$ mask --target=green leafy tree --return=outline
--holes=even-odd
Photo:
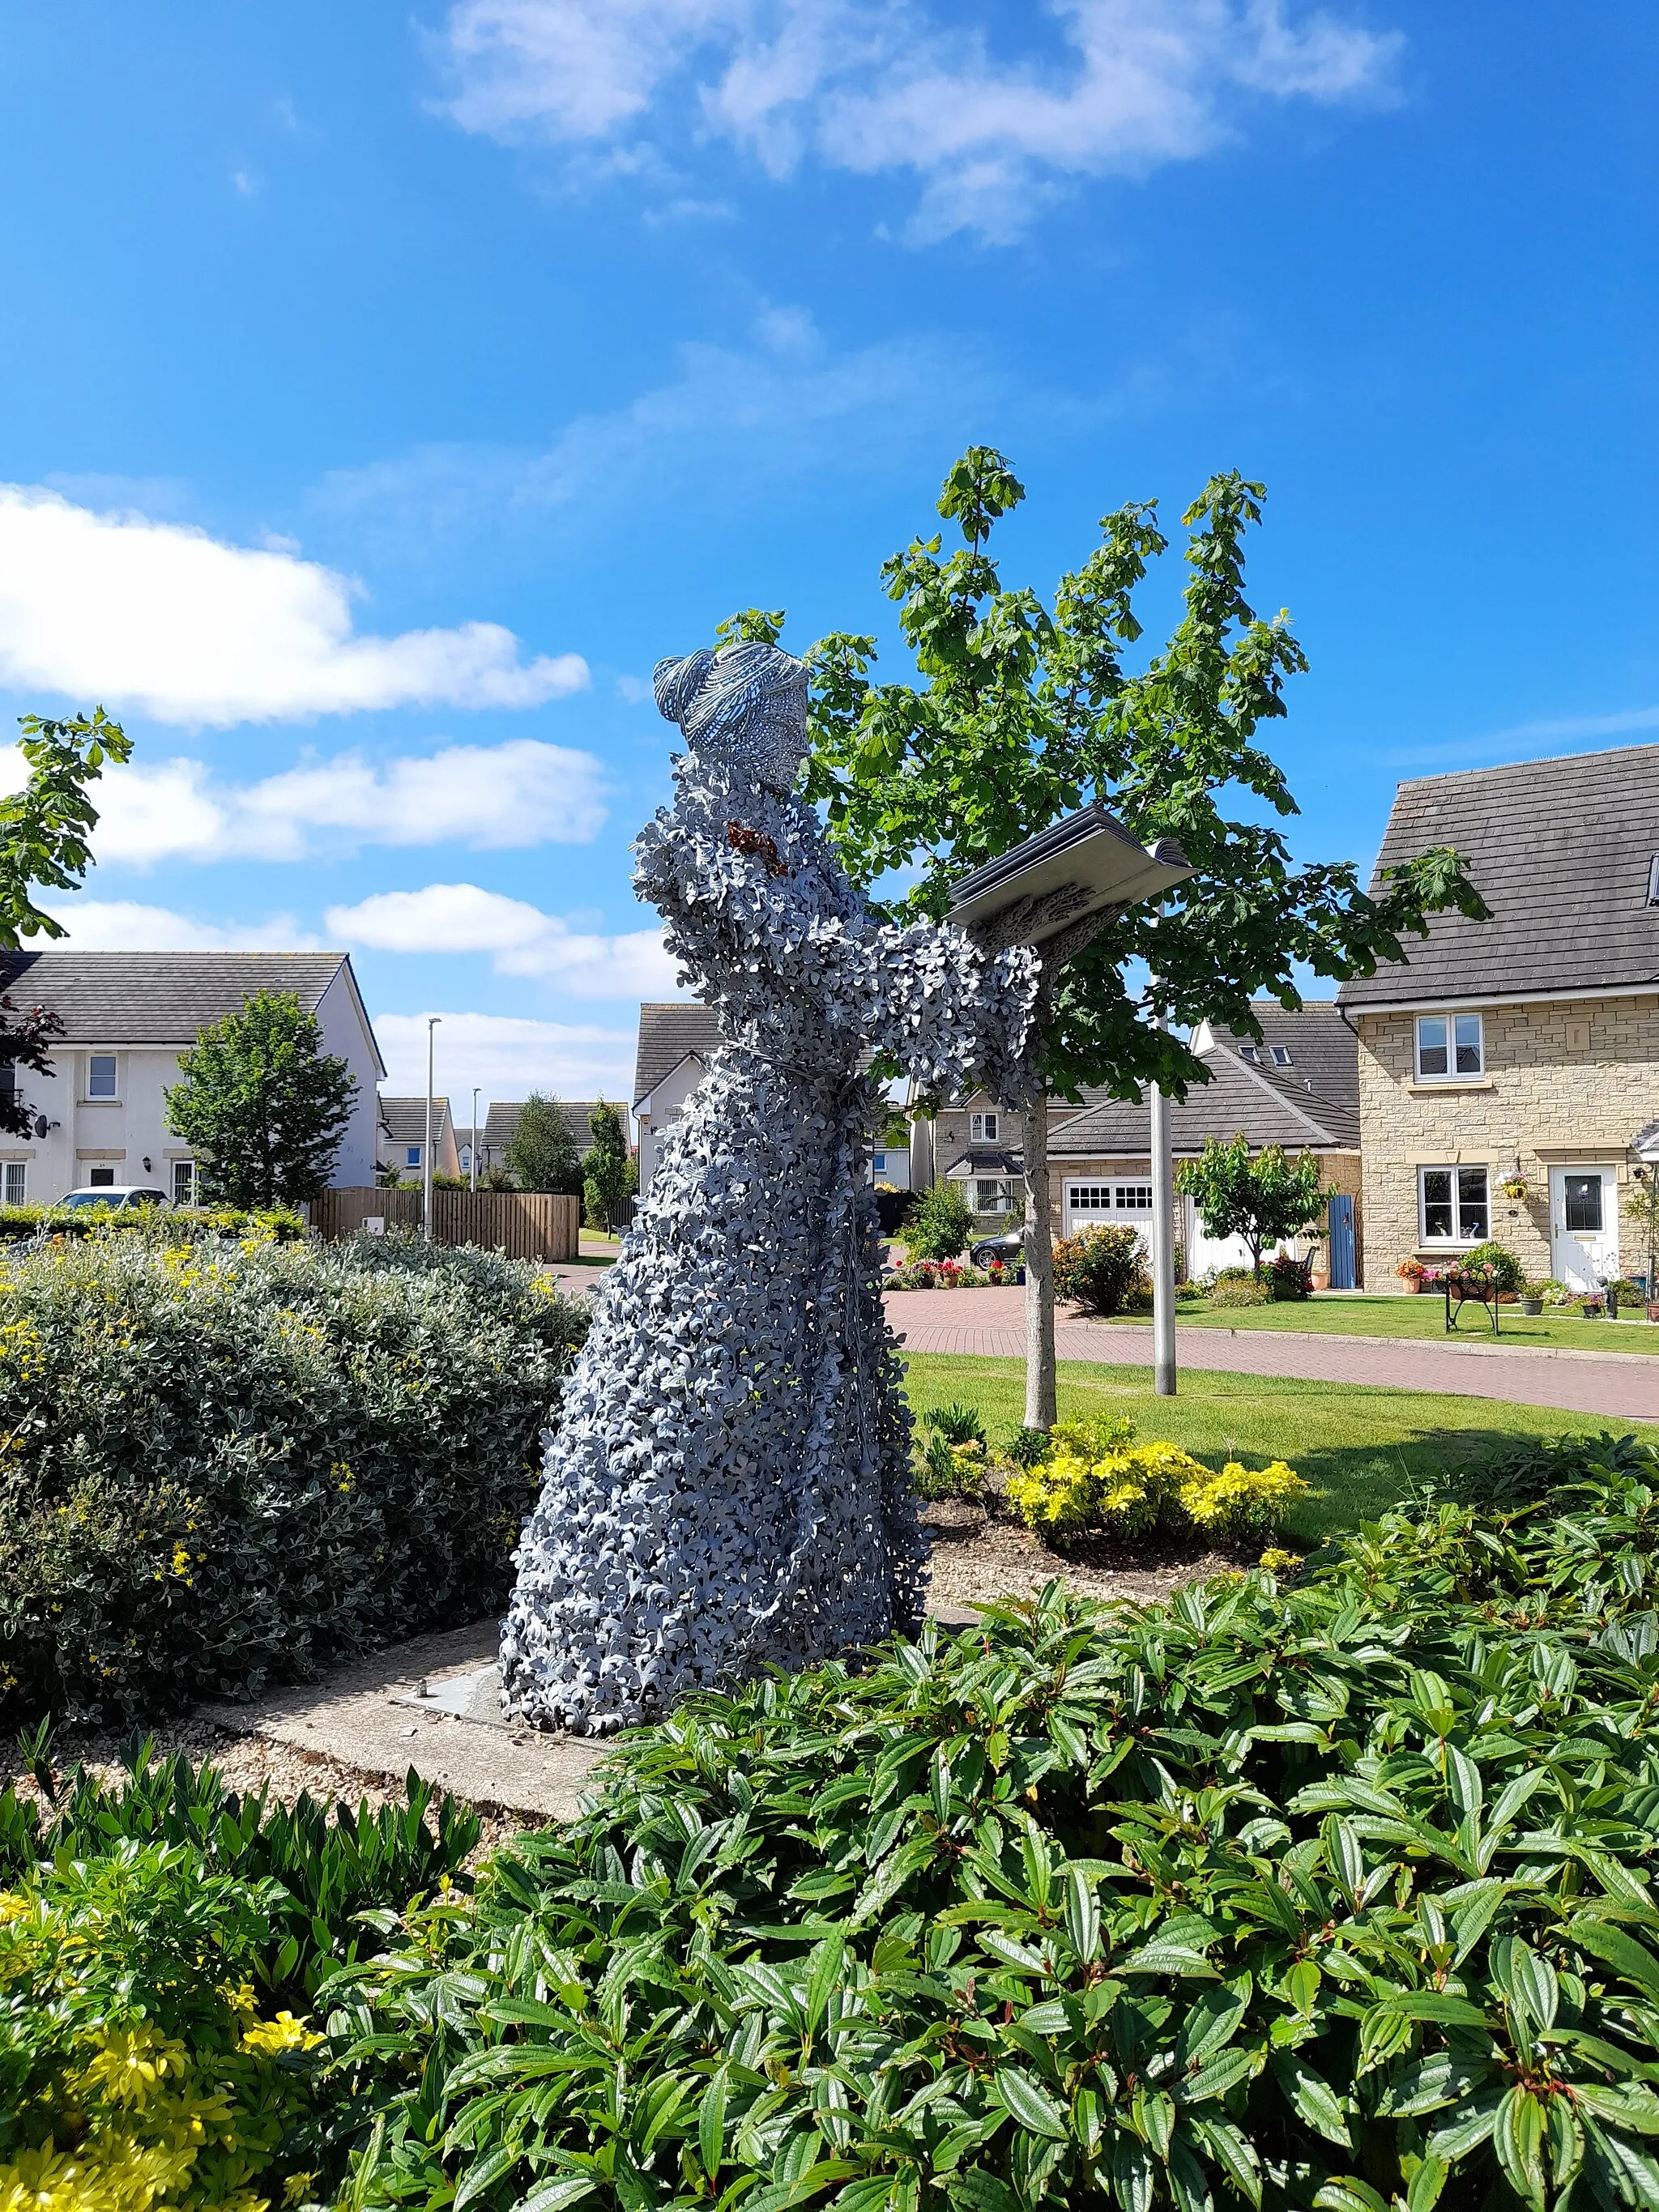
[[[1318,1161],[1305,1150],[1291,1161],[1279,1145],[1268,1146],[1253,1157],[1248,1139],[1240,1133],[1229,1141],[1210,1138],[1198,1160],[1183,1164],[1176,1172],[1176,1189],[1193,1199],[1207,1234],[1218,1239],[1239,1236],[1250,1249],[1253,1272],[1259,1277],[1262,1249],[1309,1229],[1321,1219],[1334,1190],[1322,1182]]]
[[[559,1100],[532,1091],[522,1108],[518,1122],[505,1150],[505,1164],[515,1187],[522,1191],[583,1194],[582,1162]]]
[[[1245,533],[1260,520],[1264,489],[1233,471],[1212,477],[1182,519],[1188,535],[1183,613],[1164,649],[1132,673],[1124,657],[1142,635],[1133,600],[1151,562],[1168,549],[1154,502],[1128,503],[1103,519],[1098,543],[1046,603],[1030,588],[1006,589],[988,548],[994,526],[1024,498],[1024,489],[995,449],[973,447],[950,471],[937,509],[963,542],[946,557],[939,532],[911,542],[881,572],[921,682],[873,682],[874,639],[839,632],[810,647],[811,749],[803,790],[826,810],[830,836],[853,878],[867,886],[901,869],[915,879],[891,911],[945,916],[959,878],[1092,799],[1103,800],[1142,842],[1174,842],[1194,871],[1163,903],[1083,920],[1045,945],[1039,1008],[1040,1069],[1048,1091],[1075,1099],[1086,1084],[1127,1097],[1152,1079],[1177,1097],[1208,1074],[1176,1030],[1206,1020],[1259,1036],[1250,1000],[1267,994],[1294,1008],[1299,965],[1336,979],[1370,974],[1447,906],[1480,919],[1487,912],[1456,853],[1438,848],[1389,870],[1373,896],[1349,861],[1297,865],[1274,820],[1297,811],[1285,781],[1256,734],[1285,712],[1284,682],[1308,664],[1284,614],[1263,620],[1244,596]],[[1029,1422],[1048,1426],[1055,1416],[1046,1110],[1024,1112]],[[727,635],[763,635],[779,617],[754,610],[726,625]],[[1228,811],[1242,798],[1261,820]]]
[[[974,1217],[960,1182],[945,1180],[937,1182],[924,1194],[911,1210],[902,1233],[908,1258],[939,1261],[957,1258],[965,1250],[973,1235]]]
[[[586,1215],[590,1226],[605,1231],[613,1227],[621,1208],[629,1193],[631,1163],[621,1110],[600,1098],[589,1115],[589,1129],[592,1142],[583,1163]]]
[[[123,763],[130,756],[132,742],[100,706],[88,716],[55,721],[31,714],[20,717],[19,749],[30,772],[22,788],[0,800],[0,950],[17,950],[27,937],[64,937],[63,927],[35,903],[33,892],[38,885],[77,890],[92,859],[88,838],[99,817],[87,793],[107,760]],[[0,1063],[51,1075],[50,1042],[63,1033],[61,1021],[43,1006],[20,1006],[8,995],[0,995]],[[18,1136],[30,1134],[34,1115],[25,1099],[10,1085],[0,1092],[0,1131]]]
[[[319,1024],[292,993],[270,992],[251,996],[241,1010],[201,1030],[196,1045],[179,1055],[179,1081],[164,1094],[169,1125],[198,1153],[205,1198],[253,1209],[313,1198],[326,1188],[358,1085],[344,1059],[321,1052]]]

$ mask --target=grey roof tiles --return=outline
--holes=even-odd
[[[60,1017],[66,1042],[175,1046],[193,1043],[202,1029],[241,1009],[250,997],[266,992],[292,992],[307,1010],[313,1010],[346,960],[343,953],[202,952],[94,951],[72,948],[0,952],[0,989],[21,1006],[45,1005]]]
[[[1659,745],[1643,745],[1419,779],[1400,784],[1378,858],[1378,872],[1435,846],[1451,845],[1462,854],[1493,916],[1483,924],[1452,912],[1432,917],[1427,939],[1405,939],[1408,961],[1341,986],[1340,1003],[1353,1010],[1540,993],[1570,994],[1651,988],[1659,979],[1659,908],[1648,905],[1650,871],[1659,851]]]
[[[633,1103],[641,1101],[690,1054],[710,1059],[721,1041],[716,1010],[698,1001],[642,1002],[641,1005]]]

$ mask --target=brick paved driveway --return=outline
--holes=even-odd
[[[1470,1395],[1588,1413],[1613,1419],[1659,1420],[1659,1358],[1649,1354],[1512,1350],[1375,1338],[1177,1326],[1177,1364],[1192,1368]],[[1012,1288],[888,1293],[884,1303],[890,1323],[911,1351],[1024,1357],[1024,1291]],[[1061,1318],[1056,1325],[1059,1358],[1151,1367],[1152,1355],[1151,1327]]]

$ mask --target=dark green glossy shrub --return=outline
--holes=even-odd
[[[1659,1456],[1650,1449],[1511,1516],[1447,1504],[1387,1516],[1287,1588],[1261,1572],[1186,1590],[1169,1607],[1107,1611],[1048,1593],[987,1613],[981,1630],[890,1647],[862,1674],[836,1666],[698,1704],[618,1746],[586,1819],[501,1856],[476,1904],[439,1904],[410,1917],[404,1954],[347,1978],[335,2022],[363,2095],[355,2203],[557,2206],[1013,2211],[1033,2206],[1429,2212],[1432,2207],[1650,2207],[1659,2201],[1659,1635],[1654,1613]]]

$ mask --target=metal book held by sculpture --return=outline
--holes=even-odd
[[[657,702],[684,733],[674,806],[659,812],[636,841],[635,889],[661,912],[685,982],[718,1010],[724,1043],[708,1075],[665,1136],[646,1200],[604,1286],[545,1457],[543,1493],[514,1555],[518,1576],[501,1638],[502,1702],[507,1714],[580,1732],[605,1732],[661,1714],[679,1693],[778,1664],[795,1668],[919,1623],[925,1570],[908,1474],[909,1423],[879,1294],[878,1230],[866,1161],[880,1088],[864,1072],[874,1050],[939,1096],[983,1087],[1012,1103],[1038,1080],[1027,1049],[1038,956],[1022,944],[993,954],[948,924],[890,925],[874,917],[828,851],[816,813],[792,793],[805,745],[806,674],[802,663],[772,646],[743,642],[659,665]]]

